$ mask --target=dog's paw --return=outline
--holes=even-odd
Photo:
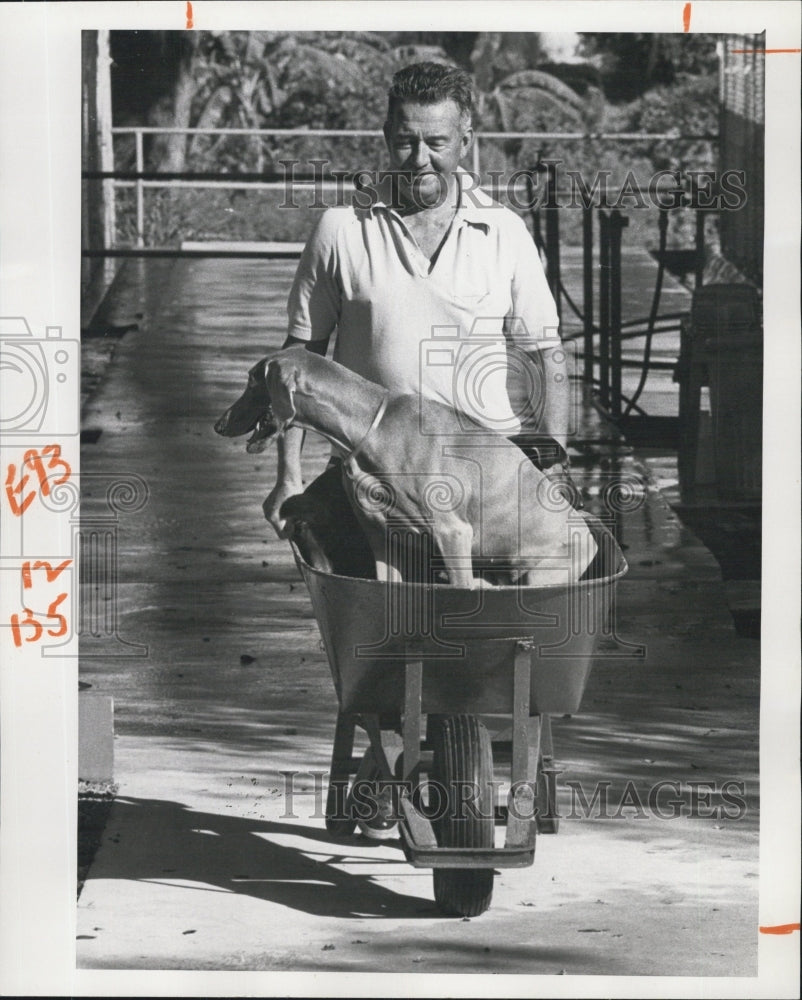
[[[488,581],[481,577],[474,577],[472,585],[472,589],[495,589],[496,585]]]

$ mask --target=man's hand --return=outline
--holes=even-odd
[[[581,492],[575,484],[571,476],[567,455],[565,461],[559,461],[542,470],[549,481],[554,484],[557,493],[576,509],[580,510],[584,508],[584,503]]]
[[[279,480],[269,494],[263,504],[264,515],[280,538],[289,538],[295,533],[295,520],[281,518],[279,513],[282,505],[290,496],[294,496],[303,492],[304,487],[302,482],[291,480]]]

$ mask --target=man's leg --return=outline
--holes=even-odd
[[[281,514],[285,517],[292,517],[296,525],[293,538],[305,560],[317,568],[340,575],[375,579],[375,560],[343,486],[341,460],[332,457],[325,471],[309,484],[304,493],[290,498],[282,505]]]

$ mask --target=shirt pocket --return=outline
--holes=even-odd
[[[456,305],[463,309],[473,312],[489,304],[490,300],[490,291],[486,289],[480,291],[475,289],[466,291],[458,290],[452,291],[451,297]]]

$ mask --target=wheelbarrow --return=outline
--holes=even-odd
[[[474,591],[437,583],[394,584],[327,573],[309,566],[294,546],[296,562],[307,586],[330,666],[339,706],[335,732],[326,808],[326,830],[335,838],[348,837],[359,825],[366,831],[397,822],[404,854],[414,868],[432,868],[436,906],[447,915],[476,917],[491,904],[495,869],[526,867],[534,863],[536,833],[557,833],[556,794],[550,716],[576,713],[580,705],[598,637],[609,633],[615,583],[628,569],[612,535],[599,536],[602,575],[563,587],[502,586]],[[496,769],[509,776],[509,791],[503,804],[496,804]],[[363,756],[353,754],[357,725],[367,734],[369,745]],[[503,844],[496,846],[496,825],[504,825]]]

